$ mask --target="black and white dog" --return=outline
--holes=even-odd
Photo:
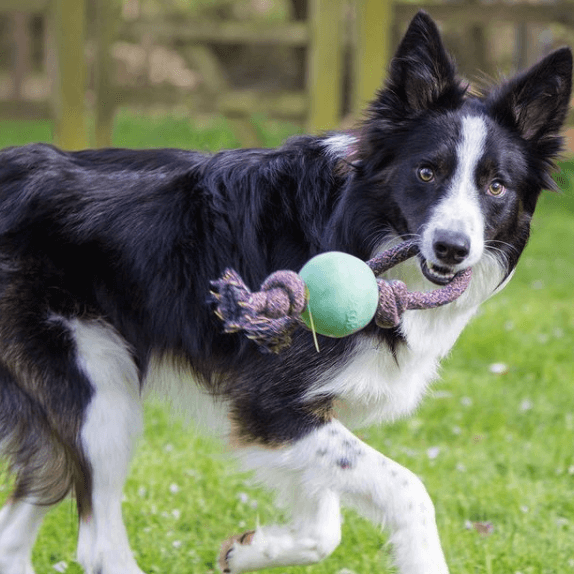
[[[414,411],[437,372],[437,367],[479,305],[501,287],[511,275],[528,238],[530,221],[541,190],[554,186],[549,174],[562,144],[558,132],[566,116],[571,88],[572,56],[569,49],[558,50],[527,71],[480,97],[471,96],[458,78],[433,21],[422,12],[414,18],[391,63],[387,82],[370,106],[359,130],[350,134],[296,137],[279,149],[226,151],[212,155],[176,150],[133,151],[116,149],[67,153],[44,144],[7,149],[0,153],[0,442],[16,479],[14,492],[0,514],[0,574],[32,574],[31,551],[41,520],[51,507],[73,490],[80,513],[78,560],[88,574],[142,574],[131,554],[121,514],[122,491],[134,445],[142,431],[142,401],[152,391],[173,395],[216,430],[222,430],[243,464],[290,503],[293,521],[285,526],[263,527],[230,540],[220,556],[222,570],[235,574],[267,567],[314,563],[329,555],[340,542],[340,506],[347,503],[390,531],[396,563],[401,574],[447,574],[431,501],[418,477],[357,439],[347,428],[393,419]],[[210,282],[231,266],[255,289],[271,271],[299,268],[315,253],[337,249],[365,259],[402,239],[418,238],[421,255],[387,273],[420,291],[447,284],[458,270],[473,267],[472,285],[460,299],[440,309],[406,312],[399,328],[384,331],[373,324],[347,339],[321,339],[321,353],[315,351],[310,332],[299,331],[291,348],[280,355],[262,354],[254,343],[237,334],[224,334],[209,302]]]

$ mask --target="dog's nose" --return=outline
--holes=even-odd
[[[434,234],[433,249],[438,260],[442,263],[450,265],[460,264],[468,255],[470,251],[470,239],[465,233],[446,230],[437,230]]]

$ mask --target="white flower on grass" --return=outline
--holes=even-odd
[[[435,446],[427,449],[427,454],[428,458],[432,460],[437,458],[441,451],[441,447],[437,446]]]
[[[180,490],[180,488],[178,484],[172,483],[169,487],[170,492],[173,494],[175,494],[179,492]]]
[[[489,366],[489,372],[496,375],[503,375],[508,373],[509,369],[508,365],[504,363],[498,362],[500,363],[494,363]]]
[[[178,509],[173,509],[171,513],[174,519],[175,517],[176,521],[177,519],[178,521],[181,516],[181,511]]]
[[[172,546],[177,549],[179,549],[182,545],[182,541],[178,540],[176,540],[172,542]]]
[[[533,405],[532,401],[528,399],[525,399],[521,402],[520,407],[520,411],[522,412],[526,412],[532,409],[534,405]]]
[[[240,502],[245,504],[249,501],[249,497],[247,493],[243,492],[239,492],[237,495],[237,497],[240,501]]]
[[[467,407],[472,406],[473,402],[471,398],[469,397],[462,397],[460,401],[460,402],[462,405]]]

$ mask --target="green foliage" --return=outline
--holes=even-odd
[[[11,146],[23,145],[34,142],[51,142],[53,138],[53,124],[49,121],[19,121],[5,120],[0,122],[0,149]]]
[[[417,413],[408,420],[359,432],[361,438],[421,476],[436,504],[438,523],[451,572],[459,574],[555,574],[574,571],[574,390],[572,383],[574,332],[574,163],[565,163],[559,180],[564,194],[544,194],[534,222],[532,237],[510,286],[487,303],[462,336],[442,370],[442,376]],[[124,512],[132,544],[144,572],[202,574],[213,570],[219,545],[228,535],[282,518],[270,495],[256,488],[247,476],[238,473],[221,446],[172,421],[161,406],[151,405],[146,409],[147,426],[126,487]],[[223,123],[195,127],[180,119],[151,120],[125,115],[119,119],[114,143],[144,148],[159,145],[216,149],[236,145]],[[287,569],[294,574],[392,572],[385,535],[351,512],[345,514],[342,544],[328,561],[312,567]],[[77,519],[72,503],[67,500],[48,516],[33,555],[38,574],[54,573],[54,565],[65,561],[68,574],[80,574],[80,567],[74,562]],[[13,132],[9,139],[0,124],[2,142],[18,143],[27,137]],[[269,146],[292,128],[269,135]],[[10,488],[5,484],[1,493],[7,496]]]
[[[117,114],[114,124],[113,141],[116,146],[134,148],[178,147],[185,149],[194,149],[206,152],[234,148],[240,145],[231,128],[224,118],[213,118],[209,117],[191,118],[181,115],[143,115],[133,111],[121,111]],[[52,142],[53,124],[49,121],[38,122],[0,121],[0,148],[36,142]],[[279,145],[288,137],[300,131],[299,127],[293,124],[271,120],[256,116],[253,121],[263,147],[273,147]]]

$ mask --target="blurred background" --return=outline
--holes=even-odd
[[[450,51],[456,56],[462,75],[479,86],[526,67],[556,47],[574,43],[574,3],[567,0],[545,0],[494,2],[477,0],[447,1],[424,5],[386,0],[0,0],[0,144],[4,146],[36,140],[51,141],[67,149],[112,145],[118,139],[135,146],[148,144],[126,134],[145,117],[178,119],[169,125],[217,126],[228,132],[221,145],[272,145],[283,136],[300,131],[316,132],[352,125],[383,79],[388,61],[411,16],[422,6],[438,21]],[[157,136],[148,145],[163,143]]]

